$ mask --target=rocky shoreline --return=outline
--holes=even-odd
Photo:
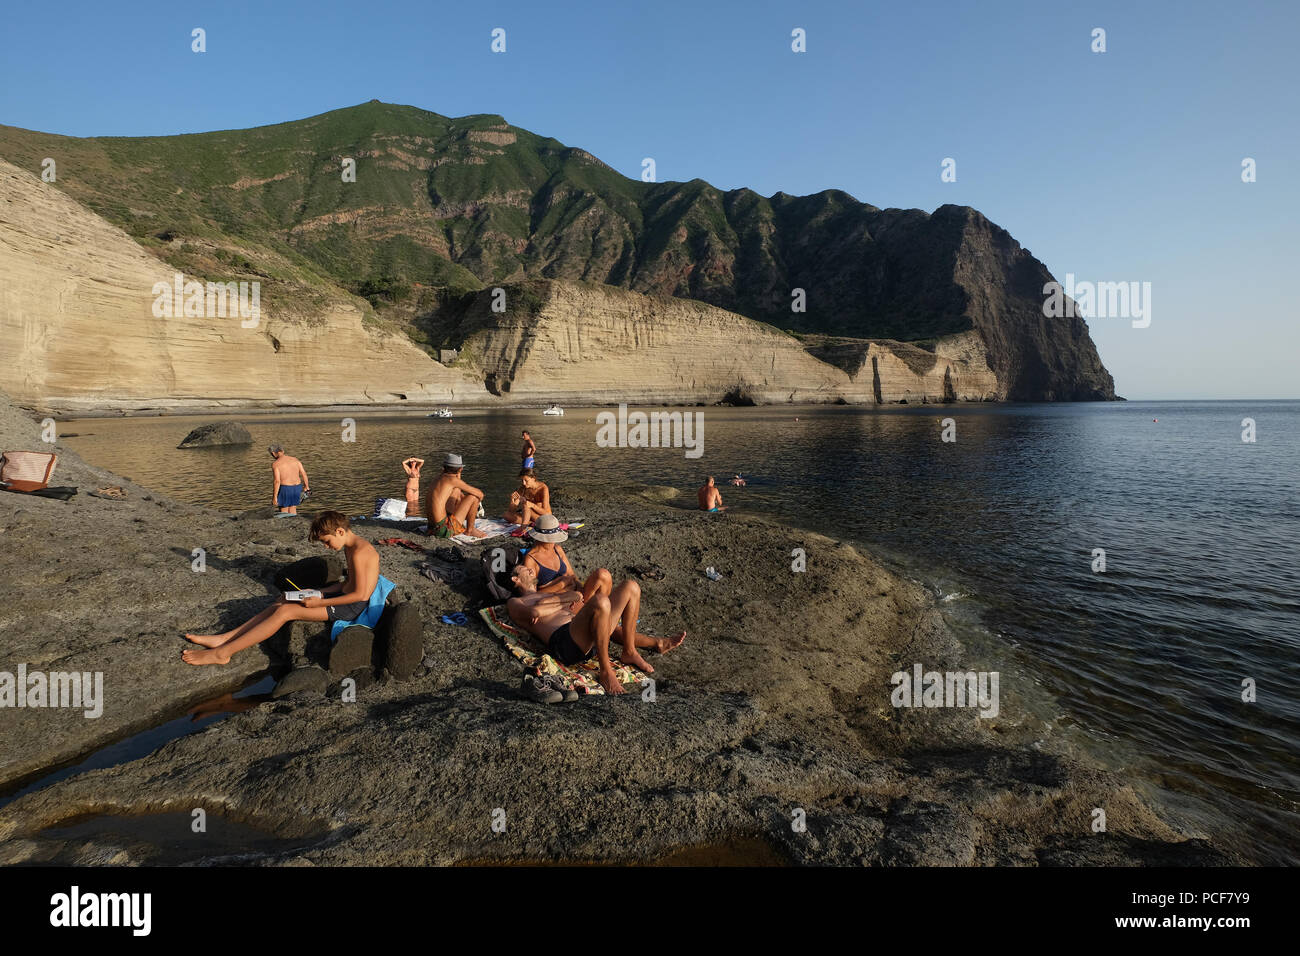
[[[851,547],[825,537],[738,513],[701,516],[675,488],[553,488],[558,511],[588,524],[565,548],[582,571],[605,565],[619,578],[641,572],[645,631],[688,630],[684,648],[649,661],[657,668],[654,701],[632,694],[542,707],[518,694],[519,667],[473,615],[465,628],[438,622],[441,615],[487,604],[471,548],[462,575],[437,583],[419,575],[420,554],[382,547],[382,569],[424,618],[424,659],[411,680],[381,679],[360,688],[354,703],[316,689],[265,702],[133,761],[50,784],[0,808],[0,864],[202,862],[335,865],[524,862],[717,862],[820,864],[1124,865],[1245,863],[1201,834],[1189,834],[1144,801],[1127,779],[1069,754],[1016,704],[1015,675],[1004,675],[1001,714],[984,720],[968,709],[899,709],[890,705],[890,675],[920,662],[939,671],[972,666],[927,594]],[[192,668],[180,661],[182,631],[227,625],[266,604],[277,567],[322,551],[307,542],[305,521],[217,512],[162,498],[60,450],[55,484],[77,484],[83,492],[69,502],[0,493],[0,575],[14,584],[0,609],[1,669],[100,671],[106,684],[103,717],[50,709],[0,709],[0,786],[11,785],[174,714],[177,708],[229,692],[259,671],[291,662],[306,631],[286,635],[287,646],[246,650],[227,667]],[[231,831],[262,834],[264,839],[195,841],[184,860],[163,853],[159,832],[180,836],[198,807]],[[0,446],[40,449],[38,424],[0,401]],[[129,496],[119,502],[88,496],[95,483],[121,485]],[[1093,809],[1106,809],[1107,832],[1092,833]],[[795,547],[807,553],[807,571],[790,570]],[[195,548],[204,548],[207,571],[191,570]],[[375,524],[371,539],[401,533]]]

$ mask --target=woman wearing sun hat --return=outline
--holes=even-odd
[[[543,514],[538,516],[528,535],[535,543],[528,551],[526,557],[521,563],[532,571],[536,578],[537,592],[552,593],[581,590],[584,601],[589,601],[596,593],[610,594],[612,589],[612,578],[607,569],[599,568],[580,584],[572,565],[560,544],[568,539],[568,533],[559,526],[558,519],[552,514]]]
[[[546,645],[548,654],[561,664],[570,667],[595,657],[598,662],[598,680],[609,694],[625,693],[613,667],[608,647],[611,640],[622,645],[621,662],[652,674],[653,669],[639,653],[639,648],[654,649],[663,654],[680,646],[686,638],[685,630],[671,638],[656,638],[637,631],[641,608],[641,586],[630,580],[610,589],[608,571],[600,569],[589,578],[582,594],[578,594],[576,580],[559,543],[568,537],[553,515],[541,515],[529,536],[537,543],[529,551],[526,559],[516,567],[514,578],[519,596],[507,601],[507,613],[517,625],[530,631]],[[543,569],[542,576],[536,573],[537,566]]]

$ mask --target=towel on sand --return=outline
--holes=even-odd
[[[491,632],[503,641],[508,651],[522,664],[526,671],[535,675],[558,674],[570,688],[581,694],[606,694],[598,679],[599,665],[595,658],[570,667],[561,664],[545,652],[542,642],[510,621],[504,604],[482,609],[479,613]],[[610,643],[611,659],[617,678],[624,686],[633,685],[639,687],[642,682],[649,680],[648,676],[638,669],[622,663],[615,654],[622,652],[618,644]]]
[[[477,537],[464,533],[453,536],[450,540],[467,545],[479,544],[508,534],[519,526],[515,524],[509,524],[501,520],[480,518],[475,521],[475,529],[485,532],[485,537]],[[415,530],[427,532],[427,522],[425,526]]]

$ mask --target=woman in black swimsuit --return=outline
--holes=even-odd
[[[559,526],[559,522],[552,513],[538,516],[534,528],[529,531],[529,536],[535,543],[529,550],[521,565],[529,568],[534,576],[537,591],[550,594],[579,590],[579,581],[564,551],[559,545],[569,537]],[[581,595],[584,601],[589,601],[597,594],[611,595],[613,578],[605,568],[597,568],[581,585]]]

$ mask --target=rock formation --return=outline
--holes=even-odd
[[[190,431],[177,447],[184,449],[228,445],[246,445],[252,443],[252,436],[244,426],[237,422],[220,422],[201,425]]]
[[[0,354],[0,383],[15,400],[71,409],[163,405],[371,403],[407,400],[450,401],[475,392],[460,375],[433,362],[405,336],[363,328],[361,308],[339,298],[308,322],[290,322],[264,312],[255,328],[243,328],[241,318],[155,317],[155,283],[171,286],[175,272],[144,251],[124,233],[31,174],[0,160],[0,337],[7,346]]]
[[[1003,230],[969,207],[946,205],[932,212],[876,208],[836,189],[802,197],[719,190],[704,181],[648,183],[624,177],[589,154],[485,115],[451,119],[422,109],[372,102],[277,126],[170,137],[77,139],[0,126],[0,156],[30,172],[50,156],[77,173],[3,206],[0,241],[21,256],[52,254],[51,269],[23,279],[21,265],[0,267],[18,298],[7,301],[3,320],[22,345],[0,376],[14,393],[113,403],[165,397],[173,401],[356,402],[479,400],[485,383],[423,360],[419,351],[432,348],[419,327],[435,301],[538,279],[593,282],[655,297],[697,300],[781,330],[859,341],[864,361],[841,385],[845,401],[935,400],[950,394],[1032,401],[1113,399],[1115,390],[1081,319],[1047,319],[1041,312],[1048,269]],[[151,322],[133,315],[117,332],[84,316],[138,312],[153,282],[178,271],[210,281],[262,281],[266,320],[256,329],[173,320]],[[800,382],[755,369],[756,390],[767,395],[822,393],[827,372],[814,365],[813,378]],[[125,233],[89,225],[50,194],[72,198]],[[943,349],[970,356],[991,370],[997,385],[987,388],[984,372],[952,366]],[[504,317],[499,359],[509,356],[522,316]],[[358,160],[357,181],[345,184],[335,172],[341,155]],[[348,360],[346,373],[318,360],[325,349]],[[726,382],[695,378],[699,396],[715,394]],[[938,358],[927,365],[896,342],[910,343]],[[734,378],[728,362],[719,359],[703,372]],[[528,375],[514,372],[511,385],[532,392]],[[606,341],[610,318],[597,321],[593,337]],[[675,378],[665,383],[673,396],[686,394]],[[131,253],[122,244],[128,235],[141,245]],[[70,340],[91,343],[82,356]],[[89,382],[92,367],[107,384]],[[71,230],[57,232],[64,212]]]

